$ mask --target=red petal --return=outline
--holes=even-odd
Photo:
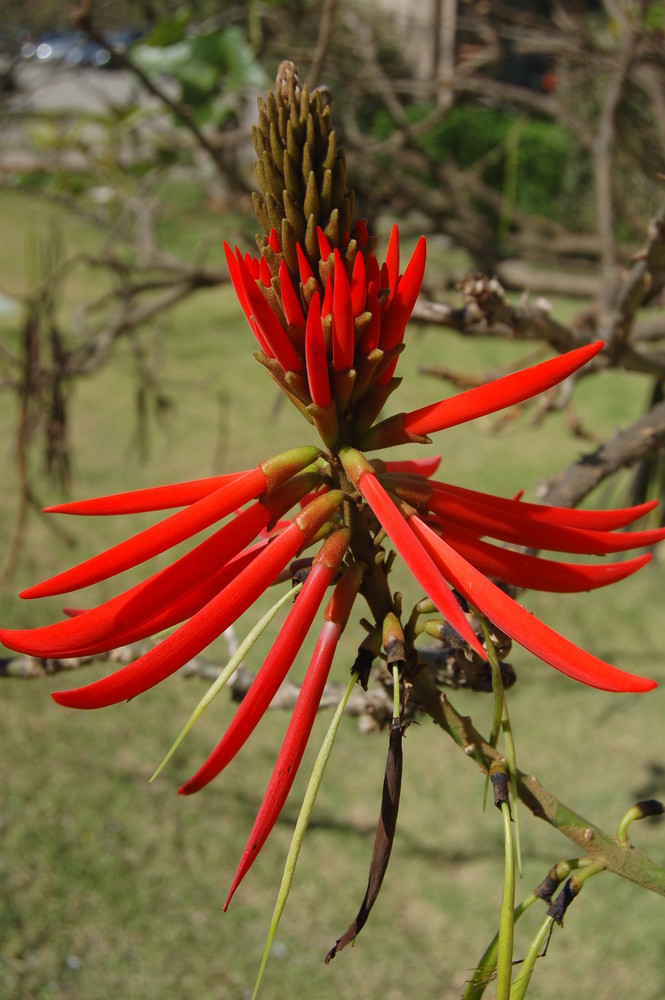
[[[237,516],[191,551],[147,580],[72,619],[38,628],[19,630],[0,630],[0,639],[11,648],[40,657],[63,657],[81,654],[80,650],[87,649],[90,654],[107,650],[154,633],[153,620],[175,604],[179,604],[201,586],[202,581],[214,575],[254,538],[273,516],[273,510],[257,503]],[[206,599],[211,600],[218,587]]]
[[[454,494],[444,484],[432,483],[433,491],[428,503],[430,509],[440,517],[444,525],[450,520],[476,532],[519,545],[558,551],[599,555],[653,545],[665,538],[665,528],[634,532],[620,532],[598,531],[556,524],[556,509],[504,500],[496,509],[490,499],[480,502],[467,495],[463,498]]]
[[[325,263],[332,252],[332,248],[321,227],[317,227],[317,238],[321,261]]]
[[[353,316],[357,317],[364,311],[367,299],[367,281],[365,263],[362,253],[357,252],[354,260],[354,264],[351,279],[351,295]]]
[[[374,281],[370,281],[368,286],[367,305],[367,309],[371,314],[372,318],[363,332],[360,347],[361,354],[366,357],[371,351],[377,348],[379,341],[381,329],[381,314],[378,296],[378,284]]]
[[[414,544],[414,537],[405,519],[373,474],[365,473],[354,483],[365,498],[409,569],[420,585],[436,605],[440,612],[470,645],[485,659],[485,654],[454,596],[447,585],[439,570],[427,552],[422,546]]]
[[[296,243],[296,251],[299,268],[300,279],[302,286],[306,285],[309,278],[314,276],[312,269],[299,243]]]
[[[396,291],[399,279],[399,231],[397,225],[393,225],[390,236],[385,261],[386,275],[387,285],[389,293],[382,305],[382,310],[384,314],[393,298]]]
[[[332,338],[333,344],[333,367],[335,371],[345,371],[353,366],[353,362],[355,343],[355,337],[350,285],[344,263],[338,249],[334,249],[334,266]]]
[[[319,293],[317,290],[313,296],[308,311],[305,338],[305,348],[306,368],[309,388],[313,401],[323,408],[327,408],[331,402],[331,396],[328,365],[321,320]]]
[[[437,470],[441,461],[441,456],[434,456],[430,458],[426,458],[406,460],[386,460],[384,464],[387,473],[397,473],[421,475],[430,478]]]
[[[336,532],[324,544],[270,651],[216,748],[191,779],[180,788],[180,794],[194,793],[202,788],[227,766],[248,738],[265,712],[289,670],[303,642],[348,544],[348,533]],[[322,562],[324,548],[329,552],[336,548],[332,558]]]
[[[147,560],[186,539],[224,517],[249,500],[259,495],[266,486],[266,477],[261,469],[257,468],[246,473],[217,491],[98,555],[70,569],[26,590],[20,595],[24,598],[34,598],[64,593],[79,589],[108,578]]]
[[[426,243],[425,238],[421,237],[408,264],[404,274],[400,279],[395,293],[389,307],[382,318],[380,347],[385,353],[391,350],[402,341],[406,325],[410,317],[421,287],[424,275],[426,258]]]
[[[216,638],[248,609],[304,544],[312,538],[328,519],[341,502],[343,494],[339,491],[331,491],[324,496],[312,502],[306,510],[300,512],[280,535],[273,539],[257,557],[205,606],[183,625],[138,659],[115,673],[82,688],[57,693],[52,696],[58,703],[74,708],[100,708],[137,696],[172,674]]]
[[[241,275],[242,261],[240,252],[237,247],[235,256],[228,244],[224,242],[224,250],[231,279],[236,295],[247,320],[256,338],[260,348],[269,358],[273,359],[274,355],[269,345],[261,333],[253,319],[251,309],[244,289]]]
[[[632,507],[603,510],[570,508],[536,504],[521,501],[522,491],[512,498],[505,498],[445,483],[433,482],[433,488],[460,499],[464,502],[483,504],[492,508],[496,514],[506,517],[526,517],[535,522],[563,527],[584,528],[594,530],[611,530],[624,527],[639,519],[657,506],[656,500],[646,502]],[[387,470],[392,463],[385,462]]]
[[[414,535],[426,546],[449,581],[467,600],[492,622],[532,653],[567,676],[593,687],[610,691],[637,692],[650,690],[657,685],[654,681],[625,673],[584,651],[545,625],[505,594],[441,539],[415,515],[410,520]]]
[[[293,371],[297,372],[302,370],[302,361],[278,319],[273,312],[267,300],[246,267],[239,260],[239,272],[248,307],[252,314],[263,337],[269,346],[273,355],[285,371]]]
[[[302,533],[293,522],[282,534],[272,541],[255,560],[204,607],[174,632],[132,663],[110,675],[81,688],[56,693],[52,696],[58,703],[69,707],[85,709],[100,708],[133,698],[164,680],[199,653],[245,612],[296,553],[303,543]]]
[[[272,284],[272,274],[265,258],[262,255],[259,259],[259,277],[262,283],[265,288],[270,288]]]
[[[544,559],[531,555],[497,547],[459,531],[445,529],[445,540],[459,553],[485,575],[497,578],[508,584],[522,588],[561,593],[567,593],[588,591],[614,583],[627,577],[644,566],[652,558],[647,554],[618,563],[606,563],[601,565],[573,564]]]
[[[291,324],[300,328],[304,328],[305,324],[305,319],[299,299],[293,287],[287,266],[284,260],[282,260],[279,271],[280,289],[282,304],[287,323]]]
[[[77,515],[118,515],[158,511],[187,506],[206,497],[239,478],[245,472],[236,472],[208,478],[160,486],[54,505],[44,508],[44,512]]]
[[[329,276],[326,280],[326,282],[321,310],[322,319],[328,316],[333,312],[333,285]]]
[[[365,220],[360,219],[355,222],[355,237],[359,246],[363,247],[367,244],[369,237],[367,226]]]
[[[594,357],[604,346],[602,341],[598,341],[489,383],[411,412],[404,415],[404,428],[411,433],[426,435],[497,411],[514,405],[541,393],[567,378]]]
[[[322,628],[299,694],[278,756],[262,802],[235,875],[224,906],[226,910],[235,891],[256,858],[270,833],[282,809],[294,780],[306,746],[319,705],[335,652],[341,629],[336,623],[325,621]]]

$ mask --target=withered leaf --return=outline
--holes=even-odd
[[[324,963],[328,964],[335,955],[354,940],[366,922],[379,893],[387,868],[394,838],[398,813],[401,788],[403,755],[402,740],[405,727],[400,724],[399,720],[394,718],[391,726],[382,797],[381,809],[370,867],[367,889],[358,913],[345,932],[326,956]]]

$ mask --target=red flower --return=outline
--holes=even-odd
[[[369,461],[362,452],[408,443],[427,442],[429,434],[527,400],[572,375],[597,355],[603,344],[591,344],[468,392],[376,422],[399,380],[393,377],[425,269],[425,242],[422,238],[401,275],[398,228],[393,226],[384,263],[379,263],[364,222],[353,222],[343,163],[321,107],[310,135],[308,95],[291,87],[291,118],[278,108],[269,130],[257,133],[257,174],[263,193],[255,206],[266,231],[256,258],[224,245],[231,281],[258,345],[257,358],[320,436],[322,444],[286,451],[245,472],[49,507],[50,512],[101,516],[183,508],[103,553],[21,593],[30,598],[76,591],[137,565],[223,520],[223,525],[170,566],[106,602],[43,628],[0,631],[0,638],[10,648],[45,658],[91,655],[170,629],[175,629],[134,662],[86,686],[53,695],[62,706],[96,708],[133,698],[168,677],[222,633],[272,584],[288,577],[292,561],[316,544],[319,550],[305,561],[310,573],[248,694],[214,752],[180,791],[196,792],[226,766],[252,732],[292,664],[331,584],[334,590],[285,740],[229,897],[262,846],[281,809],[303,753],[338,640],[357,594],[365,598],[379,636],[386,616],[396,611],[388,580],[390,561],[382,547],[384,531],[439,611],[479,655],[485,655],[451,588],[509,635],[558,670],[586,684],[614,691],[646,691],[654,682],[628,675],[584,652],[533,617],[493,582],[560,592],[584,591],[620,580],[647,563],[648,555],[597,566],[549,560],[496,545],[495,541],[547,551],[602,555],[651,545],[665,537],[665,529],[616,533],[652,508],[652,503],[616,511],[581,511],[535,505],[432,481],[439,459]],[[298,153],[305,184],[294,173]],[[283,183],[283,205],[276,199]]]

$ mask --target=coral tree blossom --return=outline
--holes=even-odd
[[[383,262],[363,220],[354,220],[353,195],[346,187],[344,157],[318,95],[310,95],[287,65],[261,109],[255,140],[259,188],[254,204],[263,232],[256,257],[224,245],[232,283],[256,342],[256,358],[302,414],[320,441],[280,453],[249,469],[217,477],[49,507],[51,513],[91,516],[174,510],[157,523],[105,552],[23,592],[24,599],[69,593],[119,574],[219,523],[215,531],[166,568],[104,603],[42,628],[0,631],[0,638],[10,648],[44,658],[91,655],[168,630],[166,636],[131,663],[90,684],[53,695],[59,705],[95,709],[135,697],[172,675],[226,629],[272,584],[289,578],[294,559],[309,572],[274,643],[222,740],[181,791],[189,794],[203,787],[229,763],[254,729],[292,664],[327,597],[315,647],[268,789],[233,883],[231,894],[255,858],[278,816],[300,762],[340,636],[357,596],[363,598],[377,637],[388,615],[399,614],[388,584],[387,538],[442,617],[481,658],[486,655],[462,608],[458,595],[505,633],[559,671],[587,685],[611,691],[636,692],[651,689],[653,681],[625,673],[581,649],[542,623],[507,594],[510,587],[572,593],[608,585],[632,574],[648,561],[648,554],[600,564],[552,559],[518,550],[603,556],[649,546],[665,537],[664,530],[623,531],[653,507],[649,504],[616,510],[575,510],[531,504],[433,480],[437,461],[422,459],[392,461],[370,456],[393,445],[427,443],[433,433],[525,401],[575,374],[598,354],[603,344],[592,343],[454,397],[380,420],[380,414],[399,381],[395,374],[407,324],[423,280],[426,247],[421,238],[402,272],[398,228],[392,230]],[[381,641],[363,645],[379,656]]]

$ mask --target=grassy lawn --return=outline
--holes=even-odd
[[[225,916],[220,909],[264,790],[287,720],[282,712],[269,713],[233,766],[198,796],[182,799],[175,792],[214,745],[234,708],[223,695],[203,717],[157,782],[147,780],[206,688],[177,676],[137,701],[96,713],[78,713],[56,707],[48,694],[72,682],[64,675],[36,682],[4,680],[2,706],[3,762],[0,768],[0,998],[18,1000],[57,996],[81,1000],[244,1000],[250,996],[301,795],[328,719],[318,718],[308,754],[279,823]],[[410,728],[405,743],[405,785],[395,848],[384,887],[368,924],[356,943],[326,968],[322,958],[351,921],[364,894],[380,799],[387,736],[360,734],[353,719],[344,719],[260,995],[266,999],[357,997],[373,1000],[455,999],[497,926],[503,858],[500,818],[494,809],[482,810],[484,778],[429,721]],[[132,353],[120,343],[110,365],[75,388],[71,406],[75,466],[72,493],[86,496],[248,467],[267,455],[312,440],[310,429],[277,393],[251,355],[252,339],[230,289],[222,289],[182,304],[160,327],[163,384],[174,402],[163,423],[153,427],[148,461],[136,451]],[[568,804],[611,832],[634,800],[665,796],[663,726],[665,671],[661,650],[662,596],[665,577],[662,560],[610,590],[577,596],[526,595],[527,606],[576,642],[622,667],[659,679],[661,687],[647,696],[608,695],[582,688],[517,649],[511,657],[520,678],[509,698],[519,760]],[[665,994],[662,899],[605,874],[589,883],[536,971],[534,997],[657,1000]],[[444,451],[440,479],[508,495],[535,485],[589,447],[568,434],[561,414],[534,429],[529,412],[497,429],[492,417],[449,431],[428,452]],[[0,596],[3,625],[21,627],[55,619],[59,601],[19,602],[15,591],[128,535],[128,525],[67,520],[77,545],[72,549],[34,516],[15,577]],[[391,407],[406,410],[446,394],[448,388],[417,374],[419,365],[441,363],[462,370],[484,369],[522,357],[525,345],[463,340],[434,330],[415,330],[399,366],[404,382]],[[647,389],[637,378],[610,374],[581,385],[574,404],[582,423],[602,438],[638,415]],[[12,196],[1,196],[0,288],[26,287],[27,236],[44,233],[56,217]],[[210,217],[201,198],[188,190],[170,198],[162,229],[178,252],[198,249],[192,234],[198,225],[213,262],[221,261],[221,238],[234,235],[241,221]],[[524,873],[517,899],[527,894],[557,860],[575,855],[571,844],[521,809]],[[16,502],[12,405],[6,396],[2,414],[0,541],[6,551]],[[635,843],[665,863],[663,826],[651,820],[630,831]],[[452,701],[487,732],[492,708],[486,696],[460,693]],[[544,914],[535,907],[518,927],[516,957],[522,957]],[[69,246],[92,246],[95,237],[82,223],[59,219]],[[65,318],[89,291],[83,275],[74,275],[62,304]],[[335,674],[342,679],[358,639],[352,618]],[[43,502],[59,500],[35,468],[35,489]],[[106,583],[90,590],[90,603],[112,595],[115,588]],[[0,335],[10,344],[15,336],[11,318],[0,317]],[[263,639],[250,665],[258,666],[268,638]],[[95,666],[77,676],[81,682],[106,667]],[[293,670],[301,677],[304,655]],[[222,643],[207,655],[222,656]]]

